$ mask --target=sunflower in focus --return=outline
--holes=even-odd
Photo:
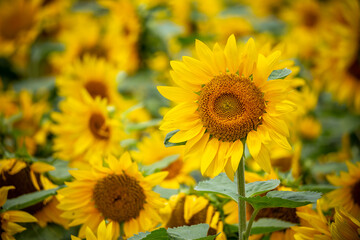
[[[30,214],[26,212],[22,211],[17,211],[11,210],[9,211],[5,211],[0,213],[1,229],[1,239],[6,240],[14,240],[16,239],[12,236],[15,234],[23,231],[27,229],[15,223],[18,222],[35,222],[38,220]],[[0,207],[2,207],[5,203],[7,199],[7,195],[9,190],[15,189],[15,187],[13,186],[5,186],[0,188]]]
[[[160,186],[167,188],[178,189],[180,186],[180,184],[193,185],[195,184],[195,180],[188,174],[193,170],[195,170],[199,167],[196,161],[189,159],[185,161],[183,156],[184,148],[183,146],[176,146],[168,148],[164,145],[163,141],[164,137],[160,132],[152,132],[149,137],[145,137],[138,145],[139,151],[133,151],[132,155],[136,161],[144,165],[150,165],[159,161],[167,157],[174,155],[178,155],[178,158],[161,171],[169,171],[167,177],[161,182]]]
[[[337,207],[335,209],[334,222],[330,224],[332,225],[330,227],[332,238],[332,239],[337,240],[355,240],[355,239],[359,240],[360,238],[360,223],[359,218],[355,218],[351,213],[345,211],[344,209]]]
[[[229,178],[233,179],[242,155],[245,141],[253,158],[265,171],[270,172],[271,168],[269,153],[265,145],[272,140],[285,149],[292,149],[287,140],[289,133],[284,117],[286,113],[293,111],[292,103],[288,99],[288,95],[291,91],[288,80],[275,80],[267,81],[270,74],[274,69],[279,60],[281,53],[277,51],[266,57],[258,53],[253,39],[250,39],[242,49],[237,48],[235,37],[231,35],[228,40],[224,50],[216,43],[212,51],[198,39],[195,46],[199,60],[189,57],[184,57],[182,62],[172,61],[172,78],[179,87],[168,87],[162,86],[158,87],[159,92],[168,99],[179,103],[164,116],[164,122],[159,129],[167,131],[180,130],[169,140],[175,143],[186,142],[185,151],[185,157],[192,157],[201,159],[201,174],[213,177],[225,170]]]
[[[79,89],[85,89],[90,96],[94,99],[99,96],[102,99],[106,99],[109,104],[121,107],[121,98],[117,91],[117,85],[116,80],[117,72],[115,68],[103,59],[98,59],[94,57],[86,56],[82,60],[77,60],[71,65],[69,65],[57,79],[56,84],[59,89],[59,95],[74,98],[80,101],[82,96],[79,92]]]
[[[86,231],[86,239],[89,240],[110,240],[115,239],[113,240],[117,239],[113,237],[112,233],[113,233],[112,231],[114,223],[115,222],[111,222],[108,224],[107,225],[105,220],[103,220],[99,225],[98,229],[97,230],[97,235],[96,235],[92,232],[90,228],[87,228]],[[80,240],[82,239],[75,236],[71,236],[71,240]]]
[[[8,199],[12,199],[27,194],[42,190],[46,190],[58,187],[52,183],[44,174],[49,171],[56,170],[53,166],[43,162],[35,162],[30,164],[18,159],[5,159],[0,161],[0,187],[13,186],[15,189],[9,189],[8,195]],[[58,202],[55,197],[49,197],[43,201],[24,209],[22,209],[37,218],[38,223],[41,227],[45,227],[48,222],[58,223],[67,229],[67,220],[60,217],[61,211],[56,208]]]
[[[208,235],[213,235],[220,234],[215,238],[218,240],[225,240],[226,236],[223,231],[223,223],[221,220],[220,212],[216,211],[216,210],[207,199],[201,196],[191,195],[187,195],[183,193],[179,193],[178,195],[174,195],[169,199],[168,204],[163,217],[166,223],[165,226],[167,228],[173,228],[183,226],[188,226],[195,225],[203,223],[207,223],[209,226]]]
[[[338,186],[339,188],[333,191],[328,193],[324,196],[328,203],[328,207],[335,207],[339,206],[357,218],[360,218],[360,162],[353,163],[349,162],[345,162],[348,168],[348,172],[340,172],[340,176],[332,175],[327,176],[328,181],[335,186]]]
[[[83,102],[73,98],[69,98],[61,102],[59,106],[61,112],[53,112],[51,118],[57,123],[52,126],[51,131],[57,136],[54,140],[54,146],[55,154],[61,159],[73,161],[83,161],[88,162],[94,161],[96,162],[101,161],[102,157],[108,154],[119,154],[121,150],[120,141],[123,136],[120,126],[120,122],[118,119],[111,117],[111,114],[107,108],[107,100],[99,97],[93,99],[86,91],[81,91]]]
[[[71,220],[69,226],[81,225],[79,233],[79,237],[85,237],[87,226],[93,232],[97,230],[99,225],[104,219],[113,224],[112,237],[116,239],[120,233],[120,223],[123,223],[124,232],[126,239],[139,232],[152,230],[161,220],[158,211],[164,204],[158,193],[153,192],[152,188],[166,178],[167,172],[162,172],[156,173],[145,177],[138,171],[137,164],[132,162],[128,153],[126,151],[119,160],[111,155],[105,160],[109,167],[93,166],[93,170],[76,170],[70,171],[71,175],[76,179],[72,182],[66,183],[67,187],[58,191],[60,203],[58,207],[65,212],[61,215],[67,219]]]

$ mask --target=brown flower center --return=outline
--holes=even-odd
[[[106,126],[105,122],[105,118],[102,114],[98,113],[93,113],[90,118],[89,122],[89,126],[92,133],[96,138],[103,140],[109,139],[110,135],[110,131],[109,126]]]
[[[133,177],[129,176],[125,174],[120,175],[112,174],[98,181],[95,186],[93,193],[93,197],[95,201],[95,205],[103,215],[106,218],[119,222],[125,222],[138,217],[145,204],[146,197],[142,188],[137,180]]]
[[[4,16],[1,17],[0,24],[0,34],[2,38],[9,40],[13,40],[25,32],[31,29],[35,22],[35,8],[25,2],[24,3],[12,8],[10,12],[6,12]]]
[[[262,121],[261,117],[265,111],[265,102],[262,93],[249,78],[239,77],[238,75],[230,74],[223,74],[216,77],[203,87],[198,103],[200,116],[203,124],[211,135],[219,140],[233,142],[237,140],[245,138],[248,133],[256,128]]]
[[[184,213],[185,197],[179,199],[175,206],[175,207],[172,212],[170,219],[165,227],[170,228],[178,227],[186,225],[187,226],[195,225],[203,223],[206,223],[207,213],[207,212],[209,205],[208,205],[203,209],[197,213],[192,216],[188,223],[186,223],[184,217]],[[217,233],[216,229],[210,228],[209,227],[208,234],[209,235],[213,235]]]
[[[353,198],[354,203],[360,207],[360,181],[359,181],[357,182],[353,185],[353,186],[351,190],[352,200]]]
[[[168,174],[166,178],[164,179],[167,180],[172,179],[176,177],[180,173],[183,166],[183,160],[181,159],[179,159],[173,162],[168,166],[165,168],[161,170],[164,171],[168,171]]]
[[[348,71],[354,78],[360,82],[360,52],[359,50],[359,54],[353,62],[348,69]],[[360,42],[359,44],[359,49],[360,47]]]
[[[12,175],[7,172],[3,172],[2,176],[0,176],[0,187],[7,186],[13,186],[16,188],[8,191],[8,199],[12,199],[29,193],[36,192],[37,190],[33,184],[30,175],[30,168],[31,167],[27,166],[21,170],[17,173]],[[28,211],[31,215],[41,210],[44,206],[45,205],[41,202],[26,208],[21,210]],[[43,186],[40,180],[40,176],[38,173],[34,173],[37,183],[38,183],[41,190],[43,189]]]
[[[306,27],[310,28],[314,28],[317,24],[319,21],[319,15],[316,11],[316,10],[311,9],[307,9],[303,17],[303,22]]]
[[[289,222],[296,223],[300,223],[300,220],[296,213],[296,208],[286,208],[281,207],[277,208],[265,208],[261,210],[260,210],[255,219],[256,220],[260,219],[261,218],[274,218]]]
[[[90,46],[85,46],[82,48],[80,50],[78,54],[80,59],[83,59],[85,55],[90,55],[98,58],[102,58],[107,59],[108,55],[108,53],[107,49],[104,48],[104,46],[97,44],[96,45]]]
[[[103,83],[99,81],[89,81],[85,84],[85,88],[87,91],[91,96],[91,97],[95,99],[98,95],[99,96],[102,98],[108,98],[108,94],[106,85]]]

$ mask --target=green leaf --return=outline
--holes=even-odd
[[[68,167],[68,161],[66,161],[58,159],[54,159],[51,163],[51,165],[55,167],[55,170],[51,171],[50,171],[47,173],[49,177],[52,181],[58,185],[64,184],[65,181],[70,181],[72,177],[68,171],[72,169]]]
[[[168,133],[167,134],[164,141],[164,145],[167,147],[177,146],[181,145],[185,145],[186,143],[187,142],[174,143],[170,142],[170,138],[176,134],[176,133],[180,131],[181,130],[175,130],[173,131],[172,131]]]
[[[198,224],[196,225],[189,226],[185,226],[174,228],[169,228],[167,231],[170,236],[171,237],[177,239],[197,239],[201,238],[206,237],[209,229],[209,225],[207,224]]]
[[[278,186],[279,186],[280,182],[279,180],[271,179],[273,180],[263,181],[259,181],[253,182],[246,184],[245,189],[245,195],[246,197],[250,197],[264,193],[274,189]]]
[[[31,206],[44,200],[48,197],[51,196],[56,195],[56,191],[59,189],[65,187],[63,186],[59,186],[59,187],[52,189],[39,191],[27,194],[22,195],[16,198],[7,200],[3,207],[2,211],[15,210],[19,210]]]
[[[237,191],[237,187],[235,183],[230,180],[225,173],[220,173],[219,175],[212,179],[205,181],[200,182],[195,188],[195,190],[203,192],[206,192],[220,194],[227,196],[231,198],[237,202],[239,195],[235,192]]]
[[[149,175],[157,171],[157,170],[161,170],[167,167],[172,163],[179,159],[180,155],[179,154],[175,154],[166,157],[159,161],[151,165],[147,166],[142,166],[142,170],[145,171],[146,175]]]
[[[284,68],[285,69],[276,70],[272,71],[272,72],[268,78],[268,80],[283,79],[290,74],[291,74],[292,71],[290,69]]]
[[[299,190],[304,191],[314,191],[324,193],[322,194],[330,192],[338,188],[339,187],[328,184],[319,184],[315,185],[316,184],[312,185],[304,185],[299,187]]]
[[[321,193],[315,192],[303,192],[281,191],[270,191],[263,197],[257,196],[248,198],[244,197],[242,198],[251,204],[255,209],[280,207],[293,208],[308,205],[306,204],[314,203],[321,197]]]
[[[178,194],[179,190],[180,189],[173,189],[163,188],[158,185],[153,188],[153,191],[160,194],[160,197],[168,199],[172,196]]]
[[[296,224],[289,222],[283,221],[278,219],[266,218],[262,218],[257,221],[253,223],[253,225],[251,229],[251,234],[262,234],[277,231],[285,229],[296,225]]]
[[[43,90],[47,90],[51,89],[55,87],[55,78],[53,77],[42,77],[40,78],[30,78],[22,81],[16,82],[13,85],[14,90],[16,91],[20,91],[24,89],[29,90],[27,91],[35,92],[41,89]]]
[[[143,233],[140,233],[129,238],[128,240],[142,240],[140,239],[149,240],[170,240],[170,238],[165,228],[161,228],[156,230],[151,232],[152,233],[147,232]]]
[[[62,226],[52,223],[48,223],[46,227],[42,227],[37,223],[21,223],[21,225],[25,227],[27,231],[24,231],[15,235],[15,239],[20,240],[47,240],[51,239],[62,240],[69,240],[71,237],[71,235],[77,236],[80,226],[72,227],[68,229],[64,229]]]

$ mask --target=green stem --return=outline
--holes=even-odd
[[[248,224],[245,234],[245,240],[247,240],[249,238],[253,222],[254,222],[256,216],[261,209],[254,209],[254,212],[253,212],[249,221]]]
[[[243,142],[243,152],[237,171],[238,192],[239,195],[245,197],[245,175],[244,177],[245,169],[245,159],[244,155],[245,147],[245,142]],[[239,240],[243,240],[244,233],[246,228],[246,208],[245,201],[240,198],[239,197],[238,203],[238,207],[239,223],[238,227],[239,235]]]
[[[120,224],[119,222],[120,228],[120,235],[118,239],[121,240],[125,239],[124,238],[124,224],[122,221]]]

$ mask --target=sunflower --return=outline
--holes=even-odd
[[[18,159],[6,159],[4,160],[0,160],[0,172],[1,176],[0,183],[0,187],[12,186],[15,188],[8,191],[8,198],[11,199],[30,193],[42,190],[54,189],[57,186],[50,182],[43,174],[56,168],[44,162],[35,162],[30,164]],[[44,227],[49,222],[57,223],[67,228],[67,221],[60,217],[61,211],[56,208],[58,202],[55,197],[49,197],[42,202],[23,209],[25,211],[36,217],[40,226]]]
[[[292,111],[293,107],[287,99],[290,90],[288,80],[277,80],[267,81],[281,54],[278,50],[267,57],[259,53],[258,55],[253,38],[249,40],[242,50],[238,49],[234,35],[230,35],[224,50],[216,43],[212,52],[203,42],[197,40],[195,45],[197,54],[200,60],[188,57],[183,57],[183,62],[172,61],[171,66],[175,70],[171,72],[172,78],[179,87],[171,87],[159,86],[158,90],[165,98],[180,103],[164,115],[164,122],[159,129],[169,131],[180,129],[169,141],[177,143],[186,141],[185,151],[188,156],[201,159],[201,174],[213,177],[225,170],[229,178],[233,179],[243,152],[243,141],[246,142],[251,155],[265,171],[270,172],[271,168],[269,153],[265,144],[272,140],[286,149],[292,149],[287,140],[289,132],[284,120],[284,114]]]
[[[165,147],[163,142],[164,136],[159,132],[152,132],[149,137],[145,137],[137,146],[140,151],[132,151],[132,157],[139,162],[144,165],[149,165],[157,162],[169,156],[174,155],[178,155],[178,158],[164,169],[161,170],[170,172],[160,185],[161,187],[167,188],[178,189],[180,186],[180,184],[195,185],[195,180],[188,174],[193,170],[198,169],[198,164],[190,159],[189,158],[186,162],[183,157],[184,147],[182,146],[177,146],[169,148]]]
[[[349,212],[358,219],[360,216],[360,194],[359,196],[360,188],[360,162],[353,163],[345,162],[348,168],[348,172],[341,172],[340,176],[332,175],[327,176],[328,181],[335,186],[338,186],[339,188],[325,195],[326,200],[329,201],[329,207],[335,207],[339,206],[345,209],[345,211]]]
[[[158,194],[152,191],[153,187],[161,182],[167,176],[167,172],[160,172],[145,177],[137,170],[137,164],[131,161],[129,153],[126,152],[118,159],[111,155],[105,160],[109,167],[94,166],[92,170],[76,170],[70,171],[71,175],[76,179],[72,182],[66,183],[67,187],[58,191],[60,203],[58,207],[64,211],[63,217],[67,219],[71,220],[69,226],[82,225],[79,232],[79,237],[84,237],[87,226],[94,232],[104,219],[113,224],[112,236],[115,238],[119,236],[120,232],[120,223],[123,224],[123,228],[125,237],[130,237],[134,234],[144,231],[148,231],[155,227],[161,220],[158,214],[158,210],[163,206],[163,201]]]
[[[96,97],[94,100],[85,90],[81,91],[83,102],[73,98],[69,98],[60,103],[59,107],[61,111],[52,113],[51,117],[58,124],[54,124],[51,129],[56,136],[54,140],[54,149],[58,157],[65,160],[69,160],[73,161],[81,159],[85,161],[100,161],[101,157],[111,153],[116,154],[120,153],[120,140],[122,136],[122,131],[120,131],[120,121],[114,118],[110,117],[110,113],[107,107],[107,100]]]
[[[305,213],[306,212],[297,212],[298,217],[303,221],[303,225],[302,223],[301,226],[297,226],[291,227],[292,230],[296,232],[294,236],[296,240],[309,239],[313,239],[330,240],[332,239],[330,231],[328,224],[328,221],[324,215],[321,210],[321,205],[319,200],[316,205],[317,211],[311,210]]]
[[[8,240],[14,240],[16,239],[12,236],[15,234],[23,231],[27,229],[15,223],[16,222],[35,222],[38,220],[30,214],[26,212],[22,211],[17,211],[11,210],[9,211],[5,211],[0,213],[1,229],[1,239]],[[5,203],[7,199],[7,195],[9,190],[12,190],[16,188],[13,186],[5,186],[0,188],[0,207],[2,207]]]
[[[334,221],[331,225],[330,227],[332,238],[332,239],[337,240],[351,240],[360,239],[360,223],[359,219],[354,217],[350,213],[345,211],[344,209],[337,207],[335,210]]]
[[[310,211],[310,207],[306,206],[303,207],[291,208],[285,208],[281,207],[275,208],[265,208],[259,211],[255,219],[256,220],[263,218],[273,218],[289,222],[296,224],[305,224],[297,215],[297,213],[306,213]],[[234,201],[230,201],[223,206],[225,216],[226,214],[225,222],[229,224],[238,224],[238,204]],[[246,182],[265,181],[272,179],[277,179],[280,177],[273,171],[269,174],[265,174],[264,176],[251,172],[245,172],[245,178]],[[295,233],[292,229],[288,228],[283,231],[278,231],[271,233],[270,238],[272,240],[280,239],[287,240],[292,240]],[[246,212],[247,216],[247,220],[249,220],[253,211],[252,205],[247,204],[247,210]],[[292,191],[292,189],[280,185],[276,190],[283,191]],[[254,239],[262,238],[257,235],[253,235]]]
[[[214,235],[220,233],[216,238],[218,240],[225,240],[226,236],[223,231],[223,223],[221,220],[220,212],[215,209],[206,198],[200,196],[192,195],[187,195],[183,193],[179,193],[178,195],[174,195],[169,199],[168,206],[169,211],[168,214],[164,214],[165,226],[167,228],[171,228],[183,226],[189,226],[198,224],[203,223],[207,223],[209,226],[208,235]]]
[[[3,56],[9,56],[20,50],[21,51],[23,47],[28,48],[30,44],[36,37],[38,33],[39,25],[39,5],[38,1],[32,0],[6,0],[0,2],[0,46],[1,44],[0,55]]]
[[[360,113],[360,29],[360,6],[358,1],[347,0],[345,1],[334,2],[333,8],[337,10],[333,12],[332,26],[329,30],[331,34],[329,38],[327,38],[327,48],[324,49],[318,59],[317,64],[317,69],[314,71],[319,78],[324,81],[326,90],[332,93],[333,98],[339,102],[347,104],[353,112]]]
[[[73,64],[67,66],[60,76],[56,80],[56,84],[59,89],[59,95],[67,97],[71,97],[80,100],[82,96],[79,92],[79,89],[85,89],[92,98],[100,97],[107,100],[109,104],[121,107],[121,98],[117,91],[117,85],[116,78],[117,72],[115,68],[104,60],[89,56],[85,56],[82,60],[75,60]]]
[[[115,222],[111,222],[108,224],[107,225],[105,220],[103,220],[99,225],[98,229],[97,230],[97,236],[92,232],[90,228],[87,228],[86,231],[86,239],[89,240],[114,240],[117,238],[113,237],[112,231],[114,223]],[[71,240],[80,240],[82,239],[75,236],[71,235]]]

